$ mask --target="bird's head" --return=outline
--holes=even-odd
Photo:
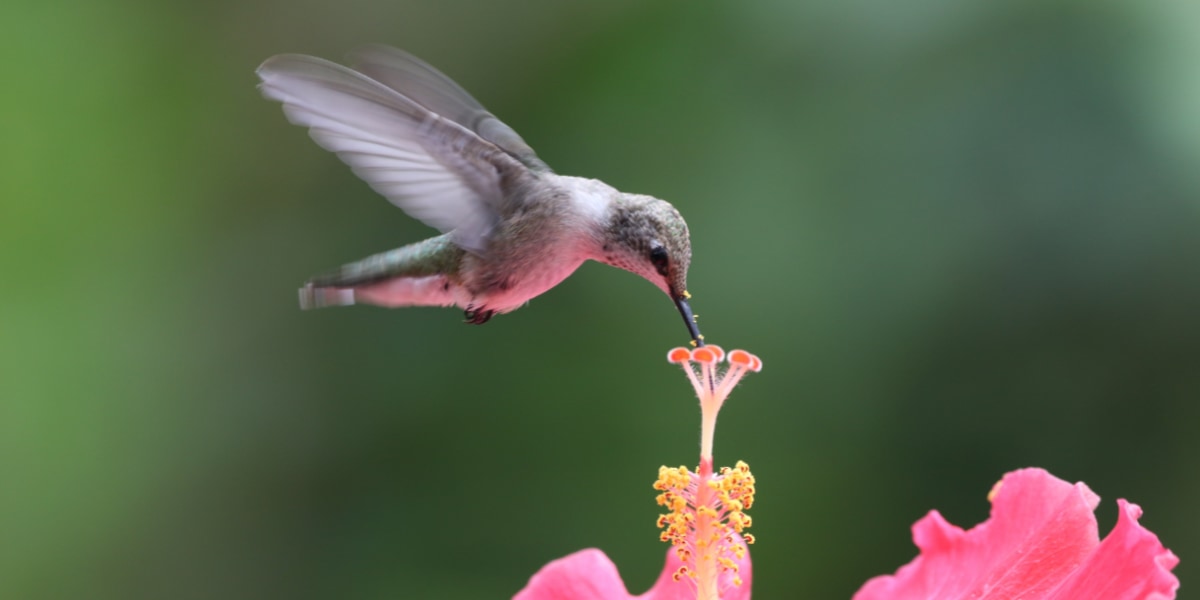
[[[688,301],[690,296],[687,290],[687,276],[691,258],[691,251],[688,227],[679,212],[668,202],[645,195],[622,194],[611,205],[606,229],[603,236],[599,261],[637,274],[659,287],[674,301],[687,326],[694,345],[703,345],[703,338],[698,329]]]

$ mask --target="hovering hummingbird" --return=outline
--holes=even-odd
[[[649,196],[623,193],[597,180],[555,174],[513,129],[501,122],[461,87],[433,67],[401,50],[376,44],[351,54],[353,69],[306,55],[284,54],[267,59],[257,70],[264,96],[280,102],[289,121],[305,127],[320,146],[335,153],[376,191],[413,217],[441,231],[441,235],[343,265],[334,271],[311,278],[300,290],[301,309],[361,303],[388,306],[461,306],[469,323],[483,324],[496,314],[510,312],[561,282],[589,258],[638,274],[666,292],[681,313],[695,346],[704,344],[688,302],[686,282],[691,255],[688,227],[678,211],[668,202]]]

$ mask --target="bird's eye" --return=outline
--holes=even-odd
[[[649,257],[650,261],[660,275],[667,276],[668,273],[669,259],[667,251],[663,246],[655,246],[650,250]]]

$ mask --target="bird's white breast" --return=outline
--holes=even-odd
[[[554,184],[566,192],[569,209],[557,226],[561,229],[538,249],[538,260],[524,266],[515,285],[505,290],[493,290],[486,299],[486,306],[499,312],[510,312],[557,285],[570,275],[585,261],[598,256],[599,239],[607,222],[612,200],[618,193],[615,189],[597,180],[577,177],[554,175]]]

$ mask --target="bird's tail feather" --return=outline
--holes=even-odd
[[[345,306],[355,304],[355,294],[353,289],[332,287],[317,287],[310,283],[299,289],[299,302],[301,310],[308,310],[332,306]]]

